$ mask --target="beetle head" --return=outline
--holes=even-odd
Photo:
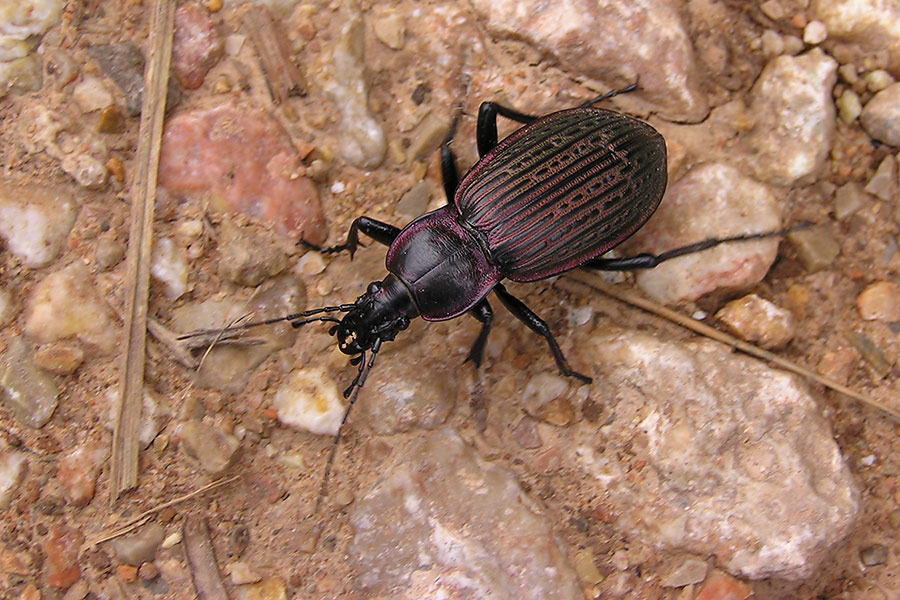
[[[369,284],[366,293],[359,297],[352,308],[332,331],[337,337],[339,349],[345,354],[356,355],[371,349],[378,341],[392,341],[399,332],[407,328],[411,319],[418,314],[413,305],[406,289],[392,274],[383,281]]]

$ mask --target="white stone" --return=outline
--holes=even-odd
[[[292,372],[276,392],[273,406],[277,412],[278,419],[281,423],[321,435],[336,435],[346,410],[335,382],[323,368],[304,368]]]
[[[6,241],[6,248],[27,266],[33,269],[41,268],[50,264],[60,253],[77,217],[77,208],[71,197],[71,193],[65,187],[41,186],[30,185],[20,186],[0,183],[0,234]]]
[[[73,97],[83,112],[91,112],[101,110],[112,105],[114,101],[112,95],[100,79],[93,77],[85,77],[85,79],[78,83],[73,90]]]
[[[155,241],[153,245],[150,271],[152,276],[164,285],[164,292],[167,299],[173,301],[182,296],[187,290],[187,283],[189,270],[186,249],[176,245],[172,238],[162,237]]]
[[[823,42],[827,37],[827,29],[824,23],[817,20],[813,20],[808,23],[803,32],[803,41],[808,44],[817,45]]]
[[[14,496],[16,489],[24,475],[27,455],[23,452],[16,451],[11,449],[2,449],[0,452],[0,509],[4,510],[8,508]]]
[[[40,36],[57,23],[64,3],[59,0],[0,0],[0,61],[9,61],[26,56],[33,49],[33,44],[28,41],[33,36]]]

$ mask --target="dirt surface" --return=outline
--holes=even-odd
[[[64,592],[47,584],[45,542],[53,526],[63,523],[80,531],[88,541],[150,508],[206,485],[211,479],[180,449],[174,425],[184,403],[200,401],[210,422],[226,432],[250,423],[261,432],[255,443],[247,440],[226,475],[240,478],[156,516],[173,532],[188,515],[207,517],[221,566],[240,557],[261,574],[282,579],[293,598],[365,598],[344,555],[352,535],[347,507],[330,501],[319,518],[310,519],[332,440],[279,426],[272,416],[272,393],[291,366],[322,365],[341,383],[354,375],[325,332],[310,329],[289,349],[266,359],[239,394],[199,389],[163,344],[150,340],[145,380],[176,414],[155,443],[141,454],[139,486],[109,507],[109,466],[102,467],[93,499],[83,508],[62,503],[53,484],[62,453],[88,441],[111,444],[108,395],[118,382],[118,356],[90,356],[74,374],[55,377],[62,393],[59,407],[48,425],[34,431],[17,423],[6,408],[0,408],[4,439],[29,454],[29,471],[3,518],[0,544],[5,554],[26,552],[35,560],[24,572],[0,574],[0,597],[62,598]],[[868,181],[890,148],[873,144],[859,126],[838,122],[834,148],[819,183],[785,190],[787,222],[807,220],[825,225],[840,243],[842,254],[825,269],[808,275],[787,243],[766,279],[753,290],[783,307],[791,307],[797,323],[795,339],[778,353],[815,371],[826,352],[851,347],[846,332],[863,332],[893,364],[898,354],[897,324],[860,320],[855,298],[874,280],[898,281],[900,261],[896,255],[898,204],[868,200],[854,216],[836,222],[829,185]],[[364,1],[366,64],[370,84],[369,107],[390,140],[408,146],[412,134],[401,132],[415,97],[447,124],[459,103],[466,109],[454,143],[461,166],[475,162],[474,117],[481,101],[494,99],[536,114],[572,106],[597,93],[516,41],[493,41],[470,14],[467,25],[484,46],[481,54],[450,45],[444,61],[422,60],[423,31],[411,26],[405,47],[392,51],[374,37],[369,19],[387,6]],[[859,525],[811,580],[803,582],[747,581],[757,598],[900,598],[900,458],[899,426],[878,413],[836,393],[814,387],[862,495]],[[103,273],[94,265],[97,240],[112,230],[119,241],[128,238],[128,191],[134,175],[138,119],[128,118],[126,132],[110,140],[111,155],[123,160],[126,177],[95,191],[78,188],[51,157],[24,153],[17,129],[17,114],[42,93],[0,99],[0,166],[5,181],[68,186],[82,207],[67,246],[53,266],[31,271],[5,250],[0,256],[0,279],[21,309],[30,289],[48,272],[76,261],[85,261],[110,305],[119,310],[124,262]],[[614,553],[626,549],[635,560],[628,568],[645,583],[623,597],[693,598],[694,591],[664,590],[657,583],[680,560],[624,536],[601,518],[585,529],[582,508],[555,502],[553,490],[579,480],[564,469],[549,477],[507,465],[542,504],[572,556],[581,548],[591,548],[602,575],[615,575]],[[397,200],[423,177],[432,187],[431,209],[443,203],[437,157],[398,164],[389,154],[381,166],[368,172],[334,160],[319,187],[332,243],[341,242],[352,219],[363,214],[401,226],[413,217],[397,209]],[[468,364],[458,367],[460,391],[448,423],[461,430],[477,428],[480,411],[511,384],[519,394],[531,373],[554,370],[544,345],[501,309],[496,311],[495,334],[506,346],[489,356],[478,374]],[[55,47],[67,48],[84,73],[100,73],[85,48],[128,39],[147,49],[148,1],[72,2],[41,48],[43,55]],[[570,295],[546,282],[509,288],[548,321],[573,364],[586,364],[578,333],[568,330],[567,309],[587,305],[626,328],[648,329],[668,339],[688,339],[689,333],[604,297]],[[123,583],[120,562],[107,546],[86,547],[77,560],[82,580],[97,598],[191,598],[189,568],[178,546],[160,552],[157,562],[168,582],[166,590],[146,583]],[[257,66],[252,68],[245,89],[232,92],[271,111],[299,143],[333,149],[340,134],[333,105],[312,84],[306,96],[288,99],[288,109],[275,107]],[[417,323],[378,357],[380,362],[460,364],[479,327],[472,318],[434,324]],[[335,466],[330,493],[349,500],[368,489],[379,475],[379,459],[414,433],[382,437],[352,417]],[[305,276],[309,307],[353,301],[370,281],[382,279],[384,249],[373,243],[354,258],[329,258],[323,273]],[[190,262],[190,292],[177,303],[221,295],[246,300],[255,290],[225,282],[219,274],[214,238],[209,251]],[[745,94],[765,62],[758,50],[745,49],[707,91],[716,105]],[[737,41],[760,36],[762,18],[743,3],[731,2],[714,30],[688,29],[699,50],[726,31]],[[897,366],[882,377],[854,350],[848,385],[897,406]],[[169,235],[187,218],[207,218],[214,237],[221,219],[197,201],[181,205],[163,202],[157,208],[156,235]],[[294,55],[299,65],[314,65],[316,50],[339,35],[338,11],[319,6],[310,17],[315,36]],[[201,88],[188,92],[179,111],[214,100],[215,67]],[[166,324],[175,308],[156,283],[151,290],[150,313]],[[410,24],[439,5],[430,1],[390,3]],[[228,5],[212,17],[224,34],[242,31],[235,10]],[[888,547],[887,564],[864,567],[859,554],[876,543]],[[681,310],[713,313],[732,296],[715,294]],[[270,460],[277,453],[303,456],[304,467],[298,470]],[[65,93],[47,96],[59,110],[81,118]],[[21,332],[21,314],[0,332],[1,347]],[[788,290],[799,284],[809,297],[799,304]],[[323,532],[314,550],[309,541],[316,520]],[[785,33],[802,34],[786,19]],[[234,541],[249,535],[245,551]],[[25,596],[30,585],[41,594]]]

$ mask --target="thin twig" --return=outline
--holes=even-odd
[[[89,542],[85,547],[89,548],[123,535],[146,523],[153,515],[167,508],[186,501],[198,496],[218,487],[231,483],[239,479],[241,476],[235,476],[230,478],[214,481],[199,488],[191,492],[165,502],[145,511],[116,529],[102,534],[97,538]]]
[[[619,300],[671,321],[702,335],[723,343],[752,356],[768,361],[781,368],[808,378],[820,384],[853,398],[878,410],[894,420],[900,423],[900,412],[855,390],[803,367],[784,358],[720,331],[641,296],[629,290],[622,289],[603,280],[600,275],[588,271],[576,270],[566,274],[564,278],[559,280],[556,285],[565,290],[577,293],[582,292],[578,285],[566,280],[566,278],[574,280]]]
[[[126,351],[122,358],[119,386],[120,398],[114,436],[111,462],[110,503],[114,504],[122,492],[137,486],[140,423],[142,402],[149,288],[149,273],[156,185],[174,26],[175,0],[156,0],[151,17],[150,38],[152,45],[146,67],[142,109],[136,161],[137,171],[131,194],[131,221],[128,247],[125,310]]]
[[[223,583],[211,540],[208,523],[205,518],[193,516],[185,519],[182,528],[184,547],[196,593],[199,600],[228,600],[228,595]]]

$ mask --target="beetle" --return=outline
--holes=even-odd
[[[482,326],[466,359],[479,368],[494,315],[487,298],[491,291],[517,319],[546,340],[560,373],[590,384],[591,378],[571,368],[545,321],[505,289],[501,281],[534,282],[580,267],[608,270],[649,269],[664,261],[723,243],[781,235],[783,231],[708,240],[656,255],[644,254],[621,258],[605,258],[601,256],[636,232],[658,208],[667,184],[665,139],[654,127],[633,117],[593,106],[602,101],[637,88],[636,84],[600,96],[579,106],[537,118],[489,101],[480,105],[475,133],[480,160],[460,179],[451,145],[458,115],[441,147],[440,164],[448,205],[418,217],[402,229],[361,215],[352,222],[344,244],[326,247],[303,244],[322,253],[349,252],[352,258],[358,246],[360,233],[389,247],[385,262],[388,274],[381,282],[372,282],[354,303],[329,306],[223,330],[229,331],[289,320],[294,327],[317,321],[332,322],[339,348],[359,369],[344,395],[352,406],[383,343],[391,341],[417,317],[437,322],[471,314]],[[498,143],[497,116],[523,123],[522,127]],[[332,313],[346,313],[339,320]]]

